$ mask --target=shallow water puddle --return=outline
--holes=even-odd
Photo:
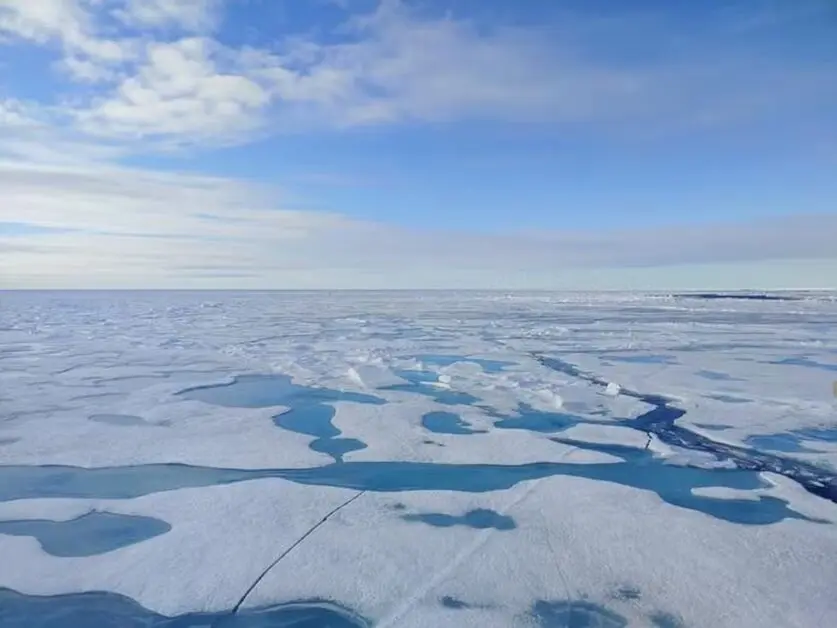
[[[605,359],[610,362],[616,362],[630,364],[653,364],[670,365],[677,364],[677,360],[673,356],[660,354],[653,354],[643,355],[606,355]]]
[[[813,427],[793,430],[787,432],[764,435],[754,435],[746,438],[745,442],[748,446],[780,452],[793,453],[825,453],[821,450],[809,447],[802,443],[806,442],[837,443],[837,427]]]
[[[105,512],[92,512],[68,521],[30,520],[0,521],[0,534],[19,536],[28,536],[36,538],[45,552],[58,557],[81,557],[102,554],[147,540],[170,531],[171,527],[168,523],[154,518],[124,515]]]
[[[342,432],[331,423],[337,411],[331,406],[324,404],[313,404],[294,408],[287,412],[273,417],[274,422],[277,426],[292,432],[317,437],[309,446],[312,450],[329,455],[337,461],[342,461],[344,455],[348,453],[366,448],[366,444],[359,440],[347,438],[339,438]]]
[[[726,373],[717,371],[707,370],[701,370],[694,373],[698,376],[708,380],[717,381],[742,381],[739,379],[733,377]]]
[[[626,618],[600,605],[583,600],[573,600],[571,601],[539,601],[532,608],[531,615],[537,621],[538,628],[624,628],[629,624]]]
[[[382,390],[403,392],[417,394],[428,397],[442,405],[475,405],[481,400],[469,393],[453,390],[439,382],[437,373],[429,371],[407,370],[400,370],[395,372],[398,377],[407,380],[408,384],[398,384],[386,387]]]
[[[434,433],[440,434],[459,435],[467,435],[485,433],[485,430],[475,430],[457,414],[446,412],[431,412],[424,415],[422,419],[422,424],[424,428]]]
[[[553,433],[562,432],[575,426],[584,423],[614,425],[612,422],[601,422],[563,413],[539,411],[526,404],[521,404],[518,411],[518,416],[501,419],[494,424],[495,428],[525,430],[540,433]]]
[[[507,367],[514,366],[513,362],[468,357],[464,356],[452,355],[423,354],[414,356],[416,360],[422,363],[442,367],[450,366],[460,362],[477,364],[485,373],[498,373],[502,371]]]
[[[797,366],[834,372],[837,372],[837,364],[831,364],[819,362],[806,357],[798,357],[796,358],[789,358],[768,362],[769,364],[780,365],[786,365]]]
[[[392,492],[432,490],[476,493],[508,489],[521,482],[554,476],[567,476],[607,482],[654,492],[665,502],[731,522],[758,525],[774,523],[787,518],[807,519],[802,515],[792,510],[784,500],[762,496],[757,500],[727,500],[693,495],[692,489],[710,487],[752,490],[769,486],[758,473],[737,469],[705,469],[668,465],[645,450],[615,445],[599,445],[563,439],[554,439],[563,444],[617,456],[623,462],[581,464],[546,462],[519,465],[455,464],[392,461],[335,463],[321,467],[298,469],[223,469],[173,464],[155,464],[123,467],[87,468],[64,466],[0,466],[0,501],[41,497],[66,497],[112,499],[125,499],[180,488],[220,485],[263,478],[280,478],[300,484],[337,487],[377,492]]]
[[[385,403],[384,399],[368,394],[323,388],[302,386],[293,383],[290,376],[279,374],[268,375],[255,374],[237,376],[229,383],[192,387],[176,393],[182,397],[224,407],[245,408],[263,408],[286,405],[294,409],[295,405],[343,401],[367,404],[380,405]]]
[[[141,417],[133,415],[111,414],[95,414],[88,417],[89,421],[105,424],[120,426],[166,426],[170,423],[154,423],[146,420]]]
[[[474,509],[461,516],[457,516],[440,513],[427,513],[403,515],[402,519],[406,521],[423,523],[431,526],[443,528],[457,526],[464,526],[476,529],[493,529],[501,531],[506,531],[515,529],[517,525],[513,518],[488,509]]]
[[[622,389],[620,394],[639,400],[652,406],[651,410],[634,419],[623,421],[624,425],[655,435],[664,443],[690,450],[708,453],[732,464],[739,469],[760,472],[768,471],[780,474],[795,480],[811,493],[837,503],[837,475],[828,469],[793,459],[788,459],[753,449],[748,449],[716,441],[682,427],[675,422],[687,413],[673,405],[674,401],[663,396]],[[558,358],[534,355],[540,363],[550,369],[603,387],[608,385],[607,381]],[[830,433],[832,428],[816,428],[820,432]]]
[[[109,626],[121,628],[133,626],[149,628],[370,628],[371,622],[339,604],[318,600],[293,602],[260,609],[244,609],[232,615],[229,611],[214,613],[191,613],[175,617],[167,617],[148,610],[129,598],[114,593],[96,592],[51,596],[31,596],[0,588],[0,618],[3,628],[95,628]]]
[[[330,403],[339,401],[375,405],[387,403],[381,398],[363,393],[302,386],[293,383],[290,377],[282,374],[266,375],[245,375],[235,377],[231,383],[194,387],[177,393],[183,397],[225,407],[246,408],[262,408],[285,405],[290,407],[288,411],[273,417],[274,424],[283,429],[317,438],[309,446],[312,450],[329,455],[336,461],[342,461],[344,454],[366,448],[366,444],[357,439],[339,438],[342,432],[331,423],[337,411]]]

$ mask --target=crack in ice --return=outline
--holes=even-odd
[[[367,492],[365,490],[357,493],[339,505],[334,508],[310,528],[298,539],[278,556],[275,560],[271,562],[249,586],[230,612],[229,616],[236,615],[247,598],[271,571],[287,556],[337,513],[352,503]],[[215,623],[211,628],[215,628],[219,624]]]
[[[649,437],[645,449],[649,447],[653,434],[664,443],[694,451],[700,451],[727,458],[738,468],[759,472],[772,472],[796,481],[808,492],[837,504],[837,475],[817,466],[779,456],[715,441],[675,424],[687,411],[669,405],[675,401],[660,394],[646,394],[621,387],[620,394],[639,400],[655,407],[643,415],[623,422],[629,426],[644,432]],[[529,353],[535,360],[547,368],[588,382],[601,387],[607,387],[610,382],[600,377],[582,370],[570,363],[538,353]]]

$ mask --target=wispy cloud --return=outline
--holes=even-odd
[[[525,28],[478,24],[464,19],[428,14],[397,0],[383,0],[371,13],[347,16],[338,37],[325,40],[288,34],[269,49],[224,45],[212,35],[221,18],[222,3],[211,0],[42,0],[0,0],[0,32],[38,44],[59,46],[59,65],[79,83],[70,100],[45,107],[57,124],[68,124],[89,136],[131,142],[152,140],[162,145],[245,141],[255,131],[290,132],[305,128],[353,127],[411,122],[491,119],[573,125],[589,122],[671,128],[680,125],[719,126],[806,105],[837,104],[837,91],[830,68],[809,63],[805,68],[755,43],[749,47],[739,38],[715,36],[715,50],[707,50],[706,41],[692,42],[683,27],[643,16],[622,16],[618,30],[606,21],[567,13],[564,24]],[[658,54],[635,61],[601,54],[601,41],[622,40],[626,51],[648,39],[660,41]],[[716,17],[718,28],[730,20],[723,14]],[[736,20],[755,19],[752,11]],[[113,27],[114,22],[131,27],[127,30]]]
[[[832,258],[837,216],[813,216],[701,227],[587,232],[512,233],[497,235],[479,235],[438,230],[403,229],[331,213],[294,211],[276,206],[277,191],[225,179],[175,174],[158,174],[123,168],[80,169],[5,165],[0,165],[0,184],[5,201],[0,211],[0,252],[5,275],[0,280],[6,287],[51,286],[93,286],[175,287],[213,285],[261,287],[395,287],[407,285],[431,287],[583,287],[605,269],[624,274],[631,267],[638,277],[672,266],[714,263],[743,264]]]
[[[127,25],[142,28],[151,28],[164,29],[172,27],[195,32],[203,32],[212,30],[218,24],[221,0],[134,0],[117,7],[112,11],[112,15]]]
[[[837,88],[832,69],[810,59],[806,64],[760,44],[759,32],[796,15],[775,7],[767,13],[736,4],[734,13],[713,14],[701,28],[713,34],[698,41],[685,28],[657,15],[627,16],[616,22],[568,13],[555,25],[523,28],[482,23],[428,12],[397,0],[383,0],[365,15],[346,13],[342,24],[326,38],[290,33],[268,47],[233,45],[221,37],[224,2],[212,0],[0,0],[0,44],[39,46],[51,52],[57,96],[47,101],[0,92],[0,280],[4,286],[118,286],[163,287],[218,285],[259,287],[416,286],[605,287],[604,271],[629,285],[676,265],[731,264],[792,264],[834,257],[837,222],[833,216],[812,216],[720,226],[626,231],[478,234],[402,228],[354,219],[340,213],[302,211],[284,205],[282,189],[227,179],[119,167],[124,156],[147,151],[246,142],[257,135],[478,120],[545,125],[552,129],[670,133],[682,128],[723,129],[787,114],[804,124],[806,111],[837,107]],[[337,186],[357,184],[337,174],[309,175],[309,184]],[[600,43],[618,41],[605,55]],[[704,268],[704,278],[724,275]],[[660,46],[636,46],[647,38]],[[826,139],[835,129],[817,129]],[[798,278],[817,283],[818,274]]]
[[[215,59],[217,44],[205,38],[190,38],[171,43],[151,43],[146,46],[144,63],[118,84],[112,94],[94,102],[86,109],[79,109],[73,112],[80,127],[90,134],[111,137],[162,138],[223,141],[244,135],[263,124],[262,115],[270,100],[270,93],[256,81],[241,73],[224,72]]]

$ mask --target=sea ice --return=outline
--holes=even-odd
[[[837,552],[837,404],[832,391],[837,351],[837,299],[832,295],[794,295],[794,300],[697,298],[679,295],[438,293],[32,293],[4,293],[0,347],[0,625],[24,628],[53,615],[70,627],[125,620],[161,628],[224,623],[361,627],[554,628],[558,626],[825,626],[837,623],[837,567],[831,557]]]

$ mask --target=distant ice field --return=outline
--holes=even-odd
[[[779,293],[766,295],[419,292],[0,292],[0,628],[117,626],[190,627],[577,627],[837,626],[837,326],[837,293]]]

